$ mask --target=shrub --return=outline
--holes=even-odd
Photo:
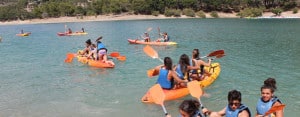
[[[159,11],[152,11],[152,15],[154,16],[158,16],[159,15]]]
[[[240,11],[237,15],[241,17],[241,18],[248,17],[255,17],[262,16],[263,9],[262,11],[262,9],[254,8],[245,8],[244,10]]]
[[[176,10],[174,9],[173,13],[174,11],[174,17],[181,17],[181,10]]]
[[[174,15],[174,11],[173,13],[172,9],[166,9],[164,14],[166,17],[170,17]]]
[[[203,11],[199,11],[195,14],[199,17],[202,18],[206,18],[206,16],[204,12]]]
[[[211,17],[216,18],[218,18],[219,17],[217,12],[215,11],[213,11],[210,13]]]
[[[284,11],[280,8],[275,8],[270,11],[276,15],[276,16],[280,16],[280,14]]]
[[[185,15],[191,17],[195,17],[195,13],[194,10],[190,9],[191,8],[187,8],[183,10],[183,15]]]
[[[164,15],[167,17],[172,17],[170,16],[179,17],[181,16],[181,11],[180,10],[172,9],[166,9]]]
[[[293,10],[293,14],[299,13],[298,12],[298,8],[293,8],[292,12]]]

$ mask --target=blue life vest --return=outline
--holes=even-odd
[[[226,107],[226,115],[225,113],[226,117],[238,117],[238,114],[243,111],[246,110],[248,111],[249,115],[249,117],[251,117],[251,113],[248,107],[243,105],[242,103],[240,106],[240,107],[235,110],[232,110],[228,104]]]
[[[180,79],[184,80],[184,73],[182,73],[181,69],[181,65],[179,63],[176,68],[176,70],[177,74]]]
[[[161,68],[159,72],[159,77],[158,75],[157,83],[161,85],[162,88],[167,89],[171,89],[172,87],[172,81],[168,80],[168,76],[169,70]]]
[[[101,42],[97,42],[97,51],[98,51],[102,49],[106,49],[104,44]]]
[[[264,102],[261,98],[259,99],[256,107],[257,113],[257,114],[262,115],[263,115],[272,107],[275,102],[279,101],[280,103],[280,100],[276,97],[273,98],[269,101],[268,102]]]

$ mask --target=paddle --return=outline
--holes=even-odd
[[[120,56],[116,57],[116,58],[121,61],[125,61],[126,60],[126,56]]]
[[[118,52],[111,52],[109,55],[109,56],[114,57],[119,57],[120,55],[120,53]]]
[[[160,28],[158,26],[158,30],[159,40],[161,35],[160,32]]]
[[[161,105],[161,107],[162,107],[165,114],[166,115],[168,115],[167,111],[163,103],[164,103],[165,95],[160,85],[158,84],[156,84],[150,88],[149,92],[151,97],[154,101],[155,103]]]
[[[64,62],[68,63],[72,62],[73,58],[77,55],[73,53],[67,53],[67,56]]]
[[[109,56],[114,57],[121,61],[125,61],[126,60],[126,56],[122,55],[121,56],[119,52],[113,52],[109,54]]]
[[[207,55],[200,58],[202,58],[211,57],[219,55],[224,55],[225,54],[224,50],[218,50],[214,51]]]
[[[159,72],[158,71],[154,69],[149,69],[151,70],[147,70],[147,76],[150,78],[159,74]]]
[[[271,107],[272,108],[268,110],[270,111],[268,111],[263,115],[265,116],[275,112],[281,110],[285,107],[285,104],[280,104],[282,105],[279,105]]]
[[[143,50],[144,50],[144,51],[146,54],[154,59],[158,58],[156,59],[159,59],[163,64],[163,60],[159,58],[158,54],[151,46],[147,45],[146,45]]]
[[[203,93],[201,86],[200,88],[200,85],[198,81],[192,81],[188,83],[187,86],[189,91],[191,95],[199,100],[200,106],[202,110],[204,107],[202,103],[201,102],[200,96],[201,97]],[[203,117],[202,114],[201,112],[201,116]]]

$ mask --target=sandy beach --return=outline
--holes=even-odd
[[[51,18],[43,19],[38,19],[26,20],[22,21],[20,20],[5,22],[0,22],[0,25],[13,25],[30,24],[49,23],[55,23],[74,22],[79,22],[98,21],[107,21],[126,20],[134,20],[153,19],[167,19],[186,18],[200,18],[198,17],[188,17],[184,15],[183,15],[180,17],[167,17],[163,15],[156,16],[150,15],[130,15],[126,13],[118,15],[100,15],[96,16],[68,17]],[[219,18],[239,18],[239,17],[235,15],[238,13],[226,13],[218,12]],[[292,11],[286,11],[281,14],[281,16],[288,18],[292,18],[290,17],[296,18],[300,18],[300,13],[294,14],[293,15]],[[274,14],[270,12],[265,12],[267,13],[263,13],[262,17],[269,17],[274,16]],[[210,13],[206,13],[206,18],[212,18],[210,15]]]

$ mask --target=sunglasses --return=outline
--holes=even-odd
[[[230,106],[236,105],[234,106],[240,106],[240,103],[229,103]]]

